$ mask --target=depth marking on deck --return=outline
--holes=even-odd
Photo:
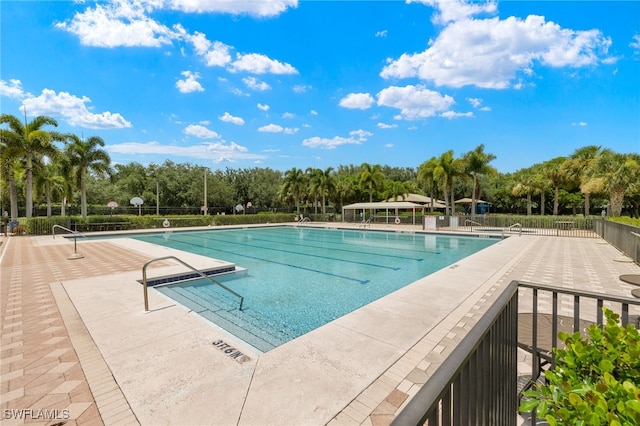
[[[212,345],[217,348],[230,358],[240,363],[244,363],[251,360],[251,358],[234,347],[224,342],[224,341],[220,339],[213,342]]]

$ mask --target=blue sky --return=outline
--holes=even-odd
[[[57,119],[60,131],[103,138],[114,163],[162,164],[165,160],[209,166],[213,169],[267,167],[278,170],[368,163],[411,168],[452,148],[457,157],[481,144],[498,158],[491,163],[501,172],[510,172],[559,156],[567,156],[580,147],[595,144],[623,153],[640,152],[640,1],[549,1],[469,2],[449,0],[395,1],[309,1],[124,0],[93,2],[0,0],[0,112],[23,116],[49,115]]]

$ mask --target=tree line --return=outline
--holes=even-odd
[[[125,207],[133,197],[143,198],[146,208],[155,207],[157,212],[200,212],[204,206],[209,213],[229,213],[285,210],[317,213],[340,212],[343,205],[361,201],[402,200],[403,194],[414,193],[426,195],[445,204],[444,213],[448,215],[456,212],[455,200],[464,197],[472,198],[471,212],[475,212],[478,199],[491,203],[491,212],[527,214],[599,214],[604,206],[610,216],[620,216],[624,211],[637,218],[640,212],[640,155],[636,153],[620,153],[594,145],[585,146],[565,157],[559,157],[510,173],[501,173],[490,164],[496,157],[482,144],[458,157],[450,150],[426,160],[417,168],[391,167],[377,164],[343,165],[326,168],[292,168],[283,172],[267,168],[211,170],[202,166],[168,160],[161,164],[142,165],[136,162],[112,165],[103,139],[95,135],[84,139],[72,134],[63,134],[51,129],[57,127],[56,119],[40,115],[27,123],[8,113],[0,116],[0,202],[5,210],[8,205],[13,220],[23,212],[27,218],[41,214],[51,217],[55,208],[64,217],[72,208],[86,219],[90,207],[105,212],[107,203],[113,201]]]

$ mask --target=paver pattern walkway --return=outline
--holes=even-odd
[[[0,281],[1,350],[0,355],[2,425],[25,424],[70,425],[133,424],[137,422],[79,317],[62,313],[76,310],[63,293],[62,281],[106,275],[116,272],[140,270],[148,258],[138,252],[131,252],[107,242],[79,244],[84,259],[68,260],[70,247],[38,245],[36,237],[22,236],[18,237],[0,237],[2,255]],[[525,256],[521,256],[498,280],[493,292],[512,280],[522,280],[628,296],[634,287],[619,280],[619,274],[640,274],[640,266],[628,261],[613,247],[599,239],[542,237],[535,240]],[[384,384],[385,377],[379,378],[388,395],[381,404],[369,402],[366,391],[332,420],[331,424],[387,425],[430,374],[430,358],[412,360],[413,366],[404,368],[409,374],[396,385]],[[470,327],[462,321],[443,340],[443,344],[434,343],[435,347],[430,356],[443,357]],[[473,319],[473,306],[466,317]],[[492,298],[489,294],[484,303],[491,303]]]
[[[36,247],[31,237],[3,237],[1,248],[4,252],[1,265],[0,316],[2,323],[0,352],[2,425],[27,423],[48,424],[63,423],[67,425],[80,424],[104,424],[89,386],[75,347],[70,337],[52,291],[51,284],[59,281],[105,275],[115,271],[140,270],[141,266],[147,259],[143,256],[106,243],[80,245],[85,258],[74,260],[67,259],[73,252],[68,247],[52,246]]]

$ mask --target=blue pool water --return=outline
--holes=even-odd
[[[495,243],[496,239],[423,234],[312,228],[308,227],[265,227],[195,232],[173,232],[135,236],[131,238],[228,261],[247,269],[247,274],[215,278],[220,282],[244,297],[244,310],[238,311],[238,299],[204,279],[161,287],[157,289],[259,349],[266,351],[308,332]]]

